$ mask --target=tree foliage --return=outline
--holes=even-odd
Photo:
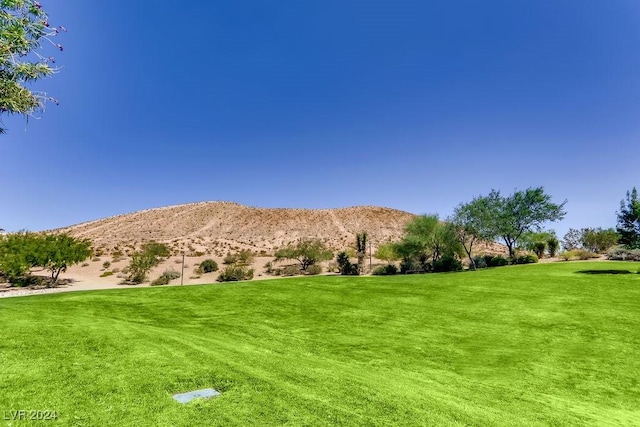
[[[440,221],[437,215],[421,215],[408,222],[405,228],[405,235],[402,240],[394,245],[394,249],[397,254],[402,260],[401,268],[404,272],[414,270],[416,266],[423,271],[430,271],[429,262],[433,262],[437,261],[444,256],[459,256],[463,254],[463,248],[456,234],[455,227],[449,224],[445,224]]]
[[[620,210],[617,214],[617,225],[616,229],[620,237],[620,244],[629,249],[640,249],[640,201],[638,198],[638,193],[635,187],[631,191],[627,191],[626,196],[620,203]]]
[[[46,101],[58,102],[43,92],[34,92],[28,89],[28,85],[44,77],[54,74],[58,69],[54,67],[55,59],[51,56],[42,55],[39,50],[45,42],[61,52],[64,48],[52,40],[60,31],[67,31],[64,27],[50,27],[47,14],[37,0],[1,0],[0,5],[0,113],[31,115],[44,109]],[[0,128],[0,133],[6,130]]]
[[[0,268],[11,281],[16,282],[22,277],[29,276],[31,267],[41,267],[50,271],[52,284],[56,285],[60,273],[65,271],[69,266],[83,261],[91,255],[91,241],[75,238],[67,234],[42,234],[23,232],[9,234],[0,238]]]
[[[375,259],[383,260],[387,262],[387,264],[391,264],[393,261],[397,261],[400,257],[395,250],[395,245],[392,243],[388,243],[379,245],[374,255]]]
[[[598,228],[591,228],[573,229],[574,228],[568,230],[563,239],[563,248],[568,251],[582,249],[595,253],[603,253],[618,243],[619,235],[613,228],[606,229]]]
[[[495,237],[492,227],[491,206],[487,197],[476,197],[470,202],[461,204],[455,208],[454,212],[448,221],[451,225],[454,233],[468,257],[470,262],[471,268],[476,269],[475,261],[472,256],[473,245],[478,241],[487,240],[493,240]]]
[[[556,204],[551,201],[551,196],[545,193],[543,187],[537,187],[515,192],[509,196],[503,197],[499,191],[492,190],[487,199],[490,206],[491,212],[493,234],[502,238],[509,251],[510,258],[514,256],[517,243],[524,233],[532,231],[540,231],[544,223],[557,221],[563,219],[566,213],[564,207],[566,200],[560,204]]]
[[[275,254],[276,261],[280,261],[285,259],[296,260],[300,263],[300,267],[304,272],[310,266],[322,261],[332,260],[333,256],[332,251],[326,247],[324,243],[318,239],[303,239],[279,249]]]

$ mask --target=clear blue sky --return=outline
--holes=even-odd
[[[640,7],[638,0],[521,0],[409,1],[402,0],[244,1],[215,2],[42,0],[52,23],[65,25],[70,31],[57,39],[66,49],[61,53],[49,50],[65,68],[37,86],[61,100],[60,106],[50,105],[41,120],[26,122],[20,117],[3,119],[10,132],[0,138],[0,228],[42,230],[151,207],[209,200],[227,200],[255,206],[319,208],[377,204],[417,213],[449,214],[455,205],[496,188],[504,192],[542,185],[558,202],[568,199],[566,220],[552,227],[563,233],[568,227],[615,226],[615,213],[626,190],[640,185]]]

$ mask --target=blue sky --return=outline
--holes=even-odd
[[[541,184],[558,202],[568,199],[566,220],[551,227],[562,233],[570,227],[615,226],[615,213],[626,190],[640,185],[640,4],[637,0],[435,1],[371,0],[187,2],[42,0],[52,22],[69,28],[57,41],[65,46],[63,54],[46,48],[64,68],[57,75],[36,85],[61,101],[59,106],[49,105],[41,119],[3,118],[10,132],[0,138],[0,228],[42,230],[152,207],[208,200],[227,200],[255,206],[319,208],[377,204],[417,213],[450,214],[455,205],[496,188],[505,193]]]

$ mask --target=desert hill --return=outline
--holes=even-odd
[[[251,207],[229,202],[202,202],[140,211],[84,223],[57,230],[67,232],[75,236],[92,240],[96,248],[105,253],[121,252],[126,255],[145,242],[153,240],[169,244],[175,254],[184,252],[193,256],[208,254],[221,257],[231,250],[246,249],[265,254],[272,254],[276,248],[303,238],[320,238],[334,250],[346,249],[355,239],[355,233],[367,231],[374,248],[381,243],[400,239],[405,225],[415,215],[404,211],[381,207],[365,206],[331,209],[303,209]]]

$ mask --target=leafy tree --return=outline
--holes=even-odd
[[[82,262],[91,256],[92,251],[90,240],[78,239],[67,234],[55,234],[45,235],[38,238],[38,247],[36,253],[36,265],[44,267],[51,272],[51,278],[54,285],[58,280],[59,274],[66,271],[69,266]]]
[[[584,229],[578,229],[570,228],[563,238],[562,245],[564,250],[570,250],[582,248],[583,242],[582,244]]]
[[[491,212],[489,200],[485,197],[476,197],[470,202],[461,204],[455,208],[453,215],[448,220],[456,237],[469,259],[472,270],[476,268],[475,262],[472,256],[473,246],[478,241],[495,239],[494,232],[491,226],[492,224]]]
[[[308,267],[322,261],[331,260],[333,256],[332,251],[321,241],[317,239],[301,239],[294,244],[290,244],[276,251],[275,256],[277,262],[284,259],[292,259],[298,261],[302,270],[306,271]]]
[[[60,273],[66,271],[68,266],[84,261],[91,255],[91,243],[87,240],[78,239],[66,234],[40,234],[25,232],[19,232],[7,235],[0,239],[0,270],[4,271],[10,281],[16,282],[20,277],[29,276],[31,267],[43,267],[51,272],[52,284],[56,284]]]
[[[24,231],[8,234],[0,237],[0,269],[6,276],[11,283],[20,277],[27,275],[30,269],[36,265],[36,259],[34,255],[36,250],[36,240],[34,234]]]
[[[598,228],[585,228],[583,230],[581,242],[583,248],[595,253],[603,253],[618,243],[619,235],[613,228],[606,229]]]
[[[560,204],[556,204],[551,201],[551,196],[545,193],[542,187],[528,188],[523,191],[516,191],[511,195],[503,198],[497,190],[492,190],[488,197],[492,212],[493,224],[493,234],[502,238],[509,251],[510,258],[514,256],[517,243],[524,233],[532,231],[540,231],[544,223],[549,221],[553,222],[563,219],[566,213],[564,207],[566,200]]]
[[[617,214],[617,225],[616,229],[620,237],[619,243],[629,249],[640,249],[640,201],[638,198],[638,193],[635,187],[630,191],[632,192],[627,191],[626,196],[620,203],[620,210]]]
[[[54,74],[58,71],[53,65],[56,60],[52,57],[46,57],[36,50],[46,43],[61,51],[63,47],[52,40],[60,31],[67,31],[62,27],[54,28],[50,26],[47,14],[37,0],[1,0],[0,5],[0,113],[31,115],[44,109],[46,101],[58,102],[43,92],[33,92],[27,89],[27,85],[47,76]],[[6,129],[0,128],[0,133],[4,133]]]
[[[412,269],[418,262],[423,272],[429,269],[428,261],[430,260],[435,262],[444,256],[460,256],[463,252],[462,246],[456,234],[454,227],[440,222],[437,215],[423,215],[415,218],[406,224],[405,235],[402,241],[395,244],[394,248],[396,252],[402,259],[401,269],[405,272]]]
[[[581,229],[569,229],[563,240],[563,245],[565,250],[584,249],[590,251],[590,252],[601,253],[606,251],[618,243],[619,235],[613,228],[606,229],[598,228],[583,228]]]
[[[385,244],[382,244],[379,246],[373,256],[377,259],[383,260],[387,262],[387,264],[391,264],[393,261],[397,261],[400,257],[396,252],[394,243],[389,243]]]
[[[356,233],[356,247],[358,263],[358,270],[359,274],[364,274],[365,266],[364,267],[366,254],[367,244],[367,232],[361,233]]]

